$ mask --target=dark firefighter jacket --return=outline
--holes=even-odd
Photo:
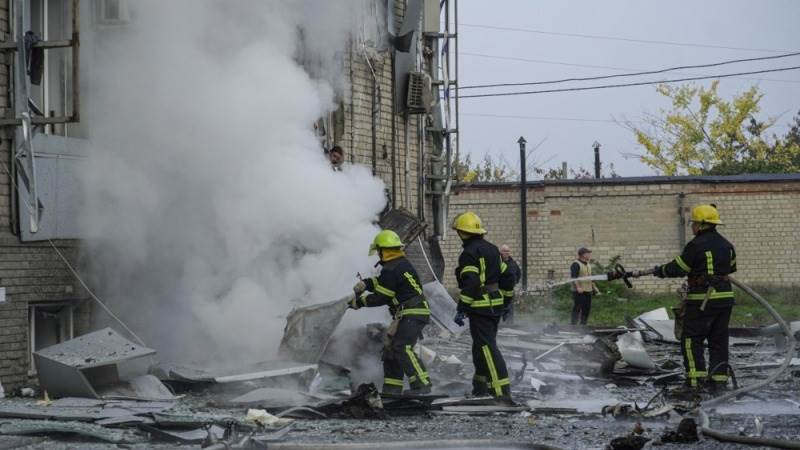
[[[732,287],[726,276],[736,271],[736,256],[734,246],[713,228],[702,230],[684,247],[683,252],[672,261],[657,268],[655,275],[662,277],[680,277],[687,276],[689,290],[687,300],[692,301],[703,302],[708,294],[708,306],[731,306],[734,301],[734,295]]]
[[[471,312],[487,315],[501,316],[504,309],[513,299],[513,290],[515,282],[514,275],[508,268],[506,263],[502,261],[498,248],[479,235],[463,241],[463,250],[459,258],[459,262],[456,272],[460,293],[458,311]]]
[[[359,300],[362,306],[373,307],[387,305],[393,317],[397,319],[412,316],[427,320],[430,315],[430,311],[422,292],[422,287],[417,272],[406,257],[402,256],[389,261],[381,262],[382,270],[378,276],[363,280],[368,291],[372,292],[363,294]]]

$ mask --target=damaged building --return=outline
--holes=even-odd
[[[507,359],[514,402],[468,395],[473,368],[470,332],[452,320],[456,312],[451,274],[460,242],[448,229],[452,215],[471,208],[483,215],[497,245],[502,238],[517,251],[509,185],[456,187],[451,165],[458,153],[457,5],[454,0],[351,0],[356,7],[334,16],[333,2],[284,2],[312,9],[276,8],[270,22],[232,3],[209,0],[182,2],[112,0],[0,0],[2,130],[0,161],[0,381],[8,397],[0,400],[0,447],[173,448],[243,449],[456,448],[637,448],[667,443],[679,448],[729,448],[719,440],[796,449],[800,370],[795,350],[798,322],[732,330],[732,353],[736,368],[735,386],[764,389],[713,398],[672,399],[667,392],[684,381],[674,323],[664,309],[651,311],[614,328],[530,324],[499,329],[498,345]],[[381,395],[376,386],[387,327],[386,316],[360,316],[357,324],[341,329],[357,274],[344,258],[366,258],[368,240],[347,241],[350,227],[371,236],[378,226],[396,231],[419,274],[432,317],[416,350],[436,383],[432,395]],[[637,180],[531,186],[529,280],[546,279],[562,260],[569,240],[603,238],[619,224],[594,222],[571,228],[557,222],[572,206],[585,207],[619,197],[657,195],[670,230],[660,251],[672,250],[685,235],[683,198],[712,184],[730,196],[773,195],[781,205],[797,200],[796,176],[747,182],[750,190],[725,180],[650,180],[653,190]],[[86,215],[86,180],[100,177],[130,181],[121,188],[90,199],[111,211],[107,215]],[[104,174],[93,161],[99,148],[110,153],[139,136],[130,159]],[[136,63],[114,69],[106,79],[94,64],[111,47],[130,51],[115,57]],[[197,30],[185,24],[208,16],[226,32],[203,29],[195,49],[177,45]],[[113,221],[119,199],[156,217],[143,231],[137,216]],[[143,30],[144,47],[114,47],[146,20],[164,27]],[[334,21],[354,20],[342,47],[324,41]],[[157,106],[125,121],[101,117],[129,111],[144,95]],[[203,81],[232,81],[197,94],[189,71]],[[163,278],[152,276],[153,251],[166,261]],[[194,160],[195,137],[212,149]],[[339,146],[344,167],[324,159]],[[220,345],[208,336],[226,336],[241,346]],[[636,246],[627,257],[638,263],[647,260]],[[268,90],[276,102],[264,105],[257,90]],[[158,51],[169,57],[149,65],[146,56]],[[121,237],[132,245],[95,247]],[[141,172],[122,170],[151,158]],[[174,278],[186,283],[165,288],[157,284]],[[116,287],[124,291],[110,303],[105,295]],[[200,57],[208,57],[213,64],[191,66]],[[185,110],[174,104],[200,97]],[[346,254],[341,241],[358,248]],[[262,265],[293,270],[258,270]],[[265,79],[248,79],[248,69]],[[327,267],[329,278],[313,272]],[[780,272],[792,283],[796,273]],[[277,166],[273,172],[249,170]]]
[[[103,39],[111,34],[123,34],[136,20],[135,6],[126,0],[58,1],[8,1],[0,5],[3,45],[2,95],[5,115],[3,121],[4,133],[0,148],[3,169],[0,173],[0,317],[2,321],[0,380],[7,391],[25,385],[37,375],[32,353],[90,331],[90,316],[100,308],[72,274],[88,263],[81,253],[81,239],[85,237],[80,227],[81,189],[80,173],[87,157],[90,123],[81,109],[93,89],[90,71],[82,60],[94,46],[85,39]],[[399,217],[416,222],[405,236],[413,239],[418,259],[426,252],[438,255],[437,235],[443,234],[449,161],[455,156],[456,134],[454,85],[456,77],[453,57],[448,49],[455,45],[455,32],[443,26],[445,14],[452,23],[453,6],[429,1],[371,1],[358,11],[359,27],[352,34],[343,55],[336,55],[346,87],[336,94],[336,108],[313,124],[322,153],[337,145],[344,149],[345,163],[363,165],[384,182],[389,209],[404,211]],[[300,45],[295,57],[312,77],[323,77],[317,60]],[[303,30],[298,30],[298,41],[304,40]]]

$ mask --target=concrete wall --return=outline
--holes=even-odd
[[[549,270],[554,271],[556,280],[569,277],[568,268],[579,246],[587,246],[593,250],[593,258],[604,264],[614,255],[622,255],[622,264],[629,270],[647,268],[668,262],[683,249],[682,230],[687,241],[692,238],[691,231],[681,217],[680,210],[688,219],[691,206],[700,203],[716,203],[726,225],[720,228],[721,233],[734,243],[737,250],[738,276],[742,281],[779,287],[800,286],[800,251],[800,176],[785,176],[766,182],[763,177],[747,181],[743,177],[695,178],[676,178],[614,179],[597,182],[578,181],[534,184],[528,188],[528,222],[529,285],[546,279]],[[489,232],[488,239],[498,245],[507,242],[518,261],[520,256],[520,218],[518,186],[502,185],[464,187],[451,199],[450,216],[472,209],[483,219]],[[635,288],[648,291],[662,291],[674,289],[680,282],[645,277],[635,282]],[[456,263],[460,248],[458,237],[452,234],[442,245],[448,267]],[[445,271],[449,285],[454,282],[450,268]]]

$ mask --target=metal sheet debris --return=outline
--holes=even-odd
[[[280,358],[293,361],[316,364],[324,352],[330,339],[347,309],[347,301],[353,297],[349,296],[330,302],[293,309],[287,317],[287,322],[282,340],[279,349]]]
[[[98,390],[98,394],[104,398],[126,398],[150,401],[169,401],[177,399],[172,392],[156,377],[152,375],[141,375],[130,380],[129,382]]]
[[[435,323],[442,328],[455,335],[459,335],[465,331],[467,326],[461,327],[454,323],[453,319],[456,314],[456,309],[457,305],[455,301],[444,286],[439,281],[434,281],[423,285],[423,291],[431,311],[431,315]]]
[[[298,375],[307,372],[317,371],[317,364],[306,364],[289,361],[270,361],[261,364],[262,370],[258,370],[250,372],[232,374],[214,377],[215,383],[233,383],[293,375]]]
[[[56,433],[63,433],[74,434],[116,444],[123,443],[132,443],[143,442],[146,440],[144,436],[129,430],[120,430],[107,428],[99,425],[79,422],[69,422],[38,420],[18,420],[0,424],[0,434],[5,435],[38,435]]]
[[[5,404],[0,407],[0,417],[28,419],[46,419],[64,421],[92,421],[104,419],[125,417],[162,412],[167,410],[173,406],[174,402],[150,402],[127,400],[100,400],[80,398],[61,398],[47,405],[27,404]]]
[[[621,355],[623,360],[629,365],[638,368],[652,370],[657,367],[650,357],[644,345],[644,340],[640,332],[630,332],[620,335],[617,339],[617,346]]]
[[[105,328],[35,352],[34,357],[40,383],[51,397],[99,397],[98,390],[121,382],[116,364],[129,360],[155,354],[155,350],[140,346],[126,339],[110,328]]]

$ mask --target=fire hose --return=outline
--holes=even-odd
[[[747,285],[729,276],[728,278],[732,284],[741,289],[763,306],[781,327],[786,337],[785,355],[782,365],[767,378],[751,385],[746,386],[714,398],[701,402],[697,412],[701,420],[700,430],[702,434],[723,441],[755,445],[761,445],[785,449],[800,449],[800,442],[757,437],[748,437],[725,433],[710,428],[710,421],[702,409],[720,404],[743,394],[754,391],[774,382],[787,371],[791,364],[796,345],[796,340],[788,324],[766,300]]]
[[[735,286],[741,289],[763,306],[779,325],[786,337],[786,342],[784,360],[780,367],[765,379],[724,394],[714,398],[703,401],[695,411],[700,420],[701,424],[698,428],[702,434],[721,441],[755,445],[760,445],[785,449],[800,449],[800,442],[768,438],[743,436],[721,432],[710,427],[710,421],[703,409],[715,406],[744,394],[749,393],[773,383],[788,370],[791,364],[797,343],[791,329],[788,324],[770,304],[760,295],[747,285],[728,275],[728,280]],[[651,274],[653,270],[634,272],[627,272],[621,265],[617,265],[613,272],[609,274],[609,279],[619,278],[623,280],[629,288],[632,287],[629,279]]]

